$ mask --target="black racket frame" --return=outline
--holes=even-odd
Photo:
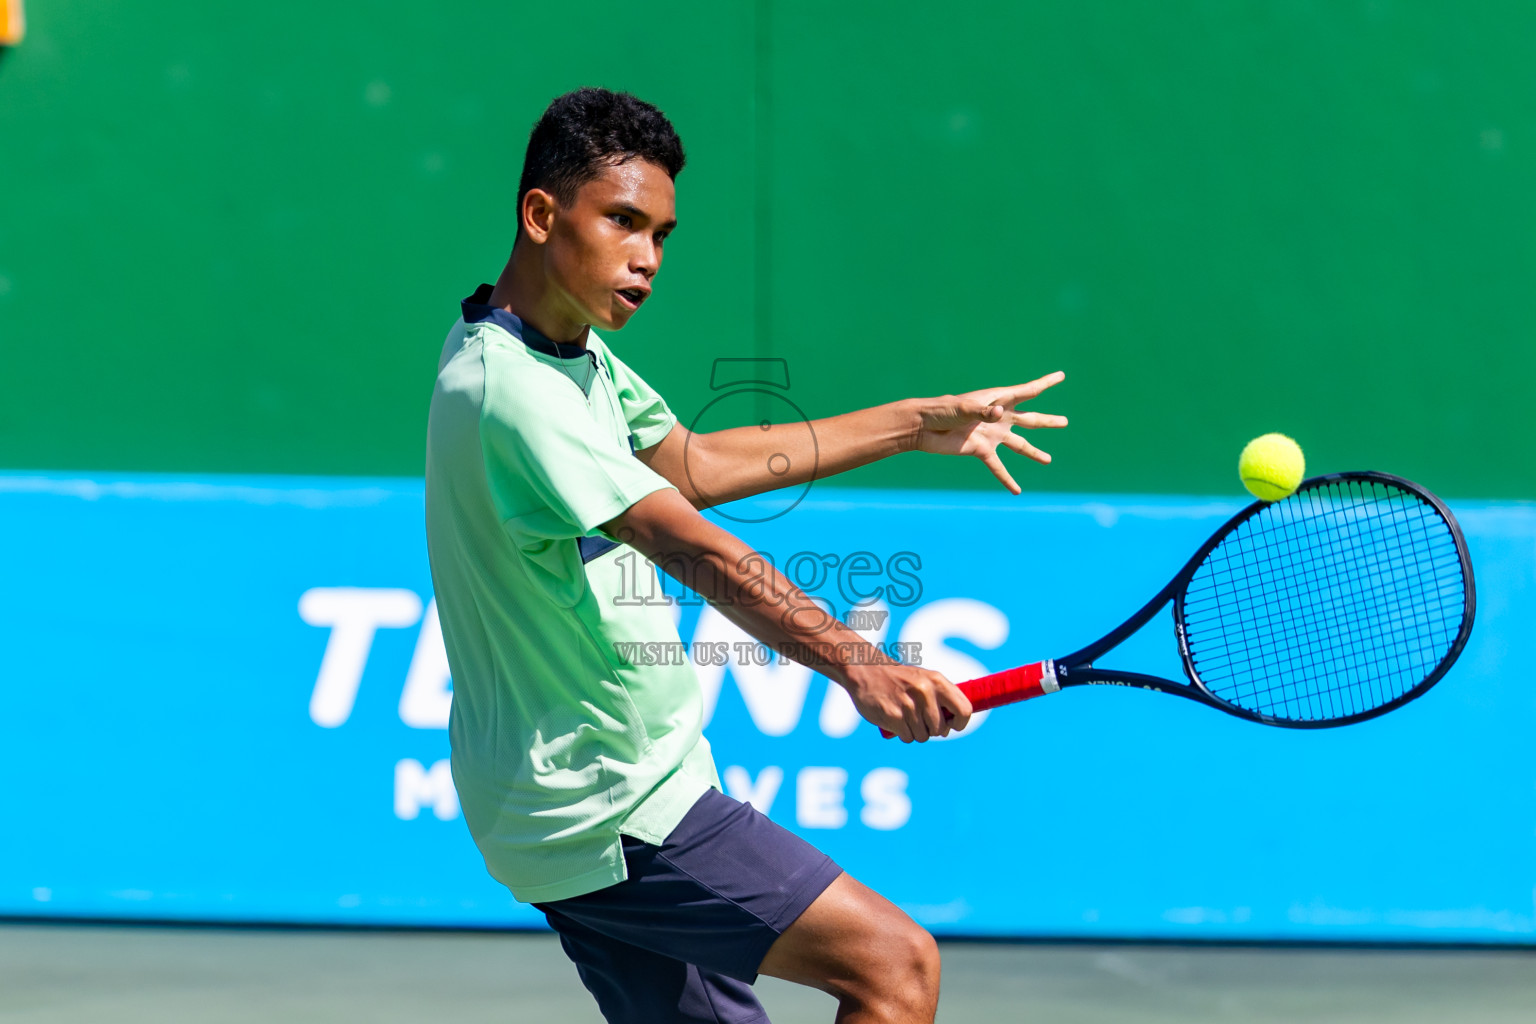
[[[1411,493],[1433,507],[1449,526],[1458,554],[1465,583],[1465,612],[1458,635],[1442,660],[1419,684],[1387,703],[1349,716],[1316,720],[1298,720],[1274,717],[1240,707],[1212,694],[1198,676],[1185,635],[1183,608],[1188,585],[1208,555],[1242,523],[1274,503],[1258,500],[1234,515],[1208,539],[1179,572],[1155,597],[1118,627],[1094,643],[1051,663],[1057,685],[1115,685],[1136,687],[1186,697],[1244,719],[1281,727],[1309,729],[1343,726],[1382,715],[1417,698],[1439,681],[1457,660],[1471,634],[1476,610],[1475,585],[1470,557],[1460,525],[1443,501],[1415,483],[1394,475],[1372,471],[1352,471],[1308,478],[1297,487],[1297,494],[1334,483],[1358,481],[1384,483]],[[1095,662],[1145,626],[1171,599],[1176,636],[1188,685],[1154,675],[1093,667]]]

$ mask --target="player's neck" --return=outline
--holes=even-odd
[[[563,344],[585,347],[588,339],[588,324],[572,316],[559,292],[551,286],[537,254],[524,252],[522,247],[516,247],[493,288],[488,304],[506,310],[550,340]]]

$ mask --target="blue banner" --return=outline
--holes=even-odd
[[[9,786],[0,841],[0,915],[537,927],[543,920],[488,877],[460,816],[447,768],[448,677],[424,549],[420,480],[118,476],[0,474],[0,767]],[[822,677],[766,653],[701,602],[678,604],[680,638],[705,690],[709,734],[726,789],[809,839],[938,934],[1233,939],[1536,942],[1536,770],[1528,753],[1536,712],[1527,666],[1536,664],[1536,505],[1456,503],[1476,568],[1480,615],[1471,643],[1452,672],[1422,699],[1377,720],[1330,731],[1260,727],[1182,700],[1119,687],[1083,688],[989,714],[960,737],[916,746],[884,741]],[[721,521],[872,638],[957,680],[1067,652],[1096,638],[1144,602],[1242,501],[1191,498],[857,491],[818,487],[784,516],[742,514]],[[1103,663],[1181,678],[1171,622],[1165,614]]]

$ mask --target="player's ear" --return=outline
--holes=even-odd
[[[519,208],[519,225],[533,243],[542,244],[548,239],[557,209],[557,202],[551,194],[541,189],[533,188],[523,195]]]

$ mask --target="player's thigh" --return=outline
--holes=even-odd
[[[612,938],[554,910],[546,908],[546,916],[559,935],[564,952],[575,965],[582,982],[596,1000],[605,1019],[612,1024],[761,1024],[768,1018],[748,983]]]
[[[893,904],[845,873],[839,876],[772,945],[759,968],[760,973],[823,989],[836,995],[867,998],[894,987],[937,987],[939,960],[936,944],[929,933]]]

